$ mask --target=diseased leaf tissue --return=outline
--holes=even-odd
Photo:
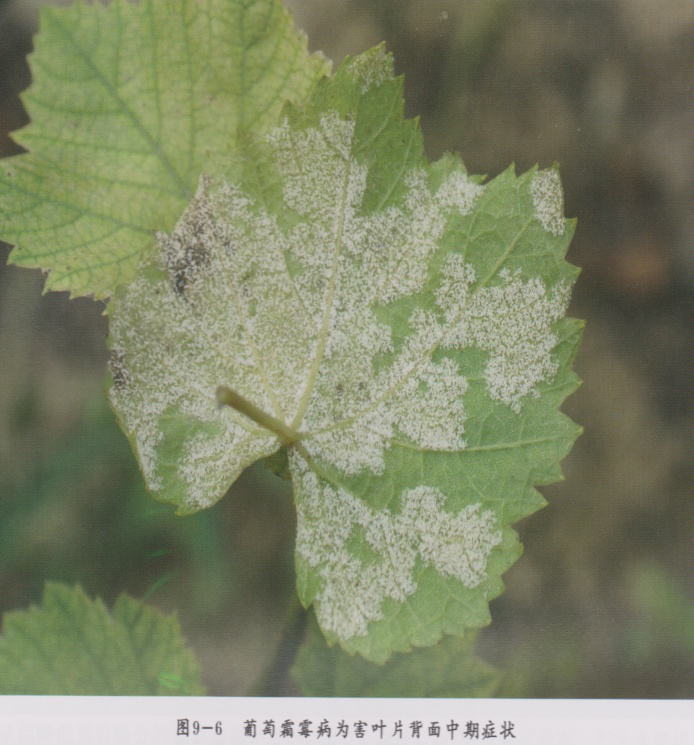
[[[488,452],[487,468],[494,468],[494,448],[524,445],[487,438],[471,445],[466,436],[469,404],[478,419],[504,409],[523,423],[523,409],[552,384],[559,368],[557,322],[565,313],[573,271],[559,263],[565,229],[557,172],[541,172],[518,181],[508,173],[484,187],[451,158],[433,168],[407,150],[408,138],[418,141],[418,131],[384,103],[395,98],[389,58],[379,48],[343,66],[303,109],[288,112],[274,129],[253,144],[253,157],[261,163],[257,180],[201,180],[198,193],[171,235],[159,235],[160,259],[118,298],[111,312],[112,403],[135,444],[149,488],[190,512],[215,503],[246,466],[286,446],[298,515],[297,560],[302,601],[313,602],[325,635],[373,659],[385,659],[393,650],[433,641],[450,628],[448,604],[476,606],[499,583],[489,575],[494,552],[505,569],[517,547],[504,540],[504,492],[466,489],[466,452]],[[283,426],[264,425],[231,406],[218,406],[219,386],[234,391]],[[393,453],[425,467],[430,459],[453,471],[445,481],[387,463]],[[556,251],[547,280],[533,269],[539,254]],[[499,225],[495,213],[506,199],[508,208]]]
[[[419,125],[402,117],[402,80],[393,77],[391,58],[379,47],[351,60],[317,83],[304,103],[286,107],[274,124],[244,128],[222,167],[201,173],[197,192],[172,231],[157,233],[154,254],[146,252],[136,278],[120,286],[109,306],[112,385],[109,399],[133,445],[150,490],[185,513],[215,504],[247,465],[285,451],[297,509],[296,563],[299,595],[304,605],[313,604],[325,638],[374,661],[489,622],[488,601],[502,591],[501,575],[521,552],[512,523],[543,505],[534,485],[560,479],[559,463],[579,431],[557,408],[578,383],[570,368],[582,325],[564,316],[576,270],[563,260],[574,226],[564,219],[561,186],[556,168],[517,176],[510,170],[485,184],[451,155],[432,165],[423,156]]]

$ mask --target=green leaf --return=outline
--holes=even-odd
[[[328,648],[314,620],[310,628],[308,640],[299,651],[291,673],[305,696],[362,697],[459,698],[488,697],[494,695],[499,683],[499,674],[473,654],[474,633],[462,639],[448,636],[433,647],[395,655],[385,665],[375,665],[358,656],[350,656],[336,647]]]
[[[203,695],[199,666],[191,651],[184,646],[178,621],[126,595],[119,596],[111,615],[100,600],[91,601],[80,588],[48,583],[45,589],[42,606],[4,614],[3,635],[0,639],[0,695]]]
[[[274,124],[284,100],[300,100],[327,66],[322,56],[307,56],[305,36],[295,33],[289,16],[279,0],[145,0],[140,3],[116,0],[109,5],[78,3],[68,8],[44,7],[31,64],[35,81],[22,97],[32,122],[13,137],[30,152],[3,161],[0,170],[0,238],[17,245],[10,258],[15,264],[49,270],[45,288],[104,297],[132,278],[141,257],[152,252],[156,230],[170,230],[195,192],[200,173],[225,173],[239,132],[263,130]]]
[[[377,663],[394,653],[435,644],[443,634],[462,635],[489,622],[488,601],[503,590],[500,577],[522,551],[511,524],[545,504],[533,486],[562,478],[559,465],[580,430],[556,409],[579,382],[570,369],[583,324],[563,318],[577,270],[563,260],[575,225],[565,220],[557,168],[516,176],[511,169],[484,185],[451,155],[430,166],[424,158],[418,123],[402,119],[402,80],[392,78],[390,57],[379,47],[343,64],[332,78],[321,81],[305,106],[289,107],[277,128],[245,143],[237,181],[205,179],[171,236],[160,236],[160,256],[111,306],[112,403],[134,447],[150,490],[186,513],[214,504],[247,465],[285,449],[298,514],[296,561],[299,595],[304,606],[313,604],[326,639]],[[270,462],[282,474],[282,458]]]

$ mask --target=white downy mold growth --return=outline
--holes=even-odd
[[[297,552],[322,578],[322,587],[317,597],[317,616],[322,627],[344,640],[365,634],[369,623],[382,618],[382,605],[387,598],[401,602],[416,591],[415,568],[418,559],[426,565],[435,567],[442,576],[456,579],[468,588],[476,588],[486,577],[486,569],[490,553],[501,541],[501,531],[496,529],[496,518],[492,512],[482,510],[479,504],[470,505],[454,515],[445,509],[445,495],[438,489],[424,485],[405,491],[400,495],[400,510],[396,513],[387,510],[376,511],[343,489],[336,488],[319,479],[300,457],[292,455],[290,462],[292,477],[298,488],[297,513],[298,517]],[[361,529],[373,557],[363,561],[350,552],[348,543],[354,529]]]
[[[437,295],[437,300],[450,327],[443,344],[448,348],[464,348],[473,345],[488,352],[489,358],[485,370],[485,378],[490,397],[511,407],[517,413],[521,412],[521,399],[526,395],[537,396],[537,384],[554,377],[558,365],[552,358],[552,351],[558,342],[553,326],[565,313],[569,300],[569,287],[564,284],[557,285],[550,294],[539,279],[524,280],[517,274],[513,275],[506,269],[499,273],[501,284],[482,288],[473,294],[468,287],[476,280],[472,265],[464,265],[460,256],[452,255],[447,258],[443,273],[444,277]]]
[[[391,56],[387,54],[384,47],[380,46],[351,60],[349,64],[349,73],[353,81],[357,83],[362,82],[361,91],[363,94],[370,88],[379,86],[384,82],[393,78],[393,62]]]
[[[563,235],[565,228],[563,194],[561,182],[558,170],[554,168],[546,170],[537,170],[532,179],[530,189],[536,217],[540,222],[545,230],[555,236]]]

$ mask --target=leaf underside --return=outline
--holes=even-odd
[[[46,586],[41,606],[4,614],[3,635],[0,639],[0,695],[203,695],[199,666],[191,651],[184,646],[178,620],[123,594],[118,598],[111,614],[100,600],[91,601],[79,587],[71,588],[49,582]]]
[[[289,16],[279,0],[144,0],[140,3],[116,0],[107,6],[79,3],[67,8],[43,7],[31,62],[34,82],[22,97],[32,123],[14,134],[14,140],[30,152],[1,161],[0,173],[0,238],[16,246],[10,258],[17,265],[47,270],[46,290],[68,290],[74,295],[108,296],[133,277],[140,260],[154,250],[156,230],[171,230],[195,192],[201,173],[228,173],[231,152],[245,131],[260,132],[274,125],[284,100],[301,100],[317,78],[328,70],[324,57],[307,55],[305,36],[295,33]]]
[[[320,80],[303,106],[288,106],[273,129],[239,139],[227,173],[202,177],[195,196],[170,234],[159,234],[156,256],[110,304],[111,402],[136,452],[150,490],[187,513],[214,504],[247,465],[266,457],[292,478],[298,518],[296,569],[301,602],[313,605],[326,640],[378,663],[401,651],[435,644],[445,633],[460,636],[489,622],[488,601],[502,592],[501,574],[518,558],[521,548],[511,524],[544,505],[534,486],[561,478],[560,463],[580,430],[557,409],[579,382],[570,369],[583,324],[563,317],[577,270],[563,260],[575,225],[565,218],[557,168],[517,175],[510,169],[488,183],[467,174],[456,156],[431,164],[424,159],[419,125],[402,117],[402,80],[392,78],[392,59],[379,47],[344,63],[332,78]],[[220,389],[233,406],[218,406]]]

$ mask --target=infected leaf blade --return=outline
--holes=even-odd
[[[445,634],[463,635],[490,622],[488,602],[503,590],[501,576],[521,554],[512,523],[544,504],[533,486],[560,478],[559,465],[579,430],[556,409],[578,383],[570,368],[580,334],[580,324],[564,318],[576,270],[563,260],[574,226],[561,215],[561,193],[557,173],[533,170],[518,177],[511,169],[486,184],[467,174],[460,160],[450,155],[430,166],[424,158],[418,126],[402,117],[402,88],[382,47],[345,62],[331,79],[322,81],[304,106],[287,108],[278,126],[249,144],[254,154],[237,183],[205,181],[171,237],[161,236],[158,263],[117,300],[112,311],[113,404],[134,441],[151,488],[186,511],[219,500],[244,464],[286,448],[298,515],[297,574],[301,603],[315,606],[318,621],[329,642],[381,663],[397,652],[435,644]],[[160,443],[169,437],[158,421],[165,412],[190,424],[190,437],[174,444],[163,460]],[[237,412],[216,409],[213,393],[221,385],[254,404]],[[174,494],[158,479],[162,468],[174,468],[181,487]]]

